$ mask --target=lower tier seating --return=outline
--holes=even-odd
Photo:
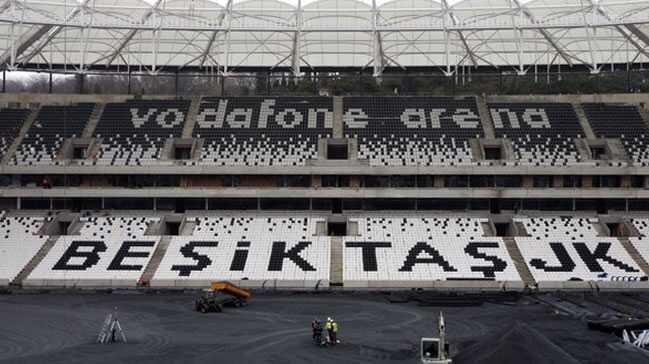
[[[522,281],[507,251],[502,238],[485,236],[482,225],[488,219],[474,218],[460,218],[400,217],[389,216],[352,219],[358,223],[359,236],[345,237],[344,244],[344,286],[358,286],[371,285],[370,282],[383,281],[382,285],[393,287],[400,281],[405,285],[409,285],[408,281],[463,280]]]
[[[9,214],[4,211],[0,213],[0,285],[6,285],[16,278],[16,277],[28,263],[46,241],[48,237],[38,234],[45,223],[52,218],[44,215],[32,215],[26,216],[14,214]]]
[[[51,286],[90,286],[135,287],[161,237],[144,235],[148,227],[160,219],[156,217],[125,215],[115,215],[113,216],[88,216],[80,218],[82,225],[77,235],[68,235],[60,237],[49,252],[27,278],[26,285]]]
[[[282,216],[274,215],[270,217],[229,217],[225,216],[213,217],[196,217],[189,220],[195,222],[196,226],[192,235],[173,237],[165,255],[151,283],[152,286],[205,286],[215,280],[242,281],[247,285],[271,287],[278,286],[303,287],[327,286],[329,279],[330,251],[329,236],[315,236],[316,224],[323,219],[304,216]]]
[[[649,218],[629,219],[643,236],[629,239],[641,256],[635,260],[621,240],[602,236],[597,219],[576,217],[514,217],[514,223],[528,234],[506,239],[485,233],[490,222],[485,218],[466,216],[443,217],[396,213],[350,216],[348,227],[349,235],[336,238],[324,235],[327,225],[323,216],[295,213],[216,215],[189,213],[178,228],[180,235],[161,237],[157,231],[169,229],[155,213],[135,213],[111,212],[110,214],[84,213],[65,235],[46,247],[25,273],[30,273],[22,283],[29,286],[135,287],[143,278],[153,287],[205,287],[213,280],[226,280],[254,287],[327,287],[330,280],[342,281],[345,287],[395,288],[400,287],[439,287],[523,288],[523,280],[518,269],[525,263],[540,288],[561,287],[569,281],[586,282],[596,281],[601,286],[627,288],[629,283],[647,284],[647,278],[640,266],[649,256],[645,235],[649,230]],[[0,282],[6,285],[16,277],[46,243],[49,236],[38,235],[52,218],[44,214],[22,215],[21,211],[0,214],[0,258],[7,263],[0,266]],[[523,260],[513,259],[509,253],[517,245]],[[157,259],[144,274],[159,244]]]
[[[585,218],[553,217],[546,218],[516,218],[515,221],[524,225],[529,237],[519,237],[515,239],[520,251],[534,278],[538,283],[549,282],[580,281],[636,281],[646,276],[631,257],[617,238],[600,237],[593,225],[597,220]]]
[[[637,231],[640,233],[640,237],[629,237],[629,240],[634,247],[643,259],[647,262],[649,262],[649,216],[644,218],[631,218],[630,221]]]

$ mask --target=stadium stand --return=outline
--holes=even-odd
[[[645,262],[649,262],[649,217],[634,217],[629,219],[634,228],[639,232],[640,236],[632,236],[628,238],[629,241],[640,255]]]
[[[28,215],[16,212],[10,213],[3,210],[0,215],[0,285],[6,285],[13,280],[36,253],[48,238],[48,236],[38,234],[45,224],[52,219],[44,213],[41,215],[37,213],[28,214]]]
[[[215,98],[207,97],[202,99],[193,135],[204,140],[199,161],[186,162],[192,164],[223,166],[304,166],[309,159],[316,159],[318,155],[318,139],[331,137],[333,116],[332,99],[325,97],[285,97],[267,98],[257,97]]]
[[[368,159],[371,166],[455,166],[478,165],[472,155],[469,139],[482,137],[484,133],[480,121],[478,109],[475,97],[344,97],[343,102],[343,127],[345,137],[358,139],[358,159]]]
[[[42,106],[38,114],[36,119],[27,132],[16,152],[12,162],[16,165],[62,165],[63,161],[58,159],[58,155],[66,139],[81,136],[90,116],[94,110],[95,104],[91,103],[80,103],[80,104],[61,106]]]
[[[164,163],[161,159],[161,151],[168,138],[180,138],[190,103],[185,100],[130,100],[123,103],[110,103],[106,105],[94,132],[94,136],[101,139],[100,149],[95,157],[83,164],[119,166],[130,165],[147,165]]]
[[[619,138],[628,156],[635,165],[645,167],[649,166],[649,130],[638,110],[637,106],[633,105],[615,105],[600,103],[583,103],[584,111],[593,130],[598,137],[603,138]]]
[[[434,281],[470,280],[491,281],[506,281],[521,282],[520,277],[507,251],[502,238],[485,236],[482,224],[488,222],[488,219],[468,217],[423,217],[386,215],[377,217],[352,218],[351,221],[358,223],[359,236],[346,237],[344,251],[344,282],[346,287],[366,287],[370,285],[392,287],[406,286],[427,287]]]
[[[508,165],[542,166],[568,166],[583,163],[575,144],[575,139],[583,138],[584,134],[572,105],[567,103],[489,103],[489,107],[497,138],[507,138],[511,141],[517,161],[507,161]]]
[[[572,217],[525,217],[515,218],[514,221],[522,224],[530,236],[514,238],[533,276],[540,286],[547,282],[584,281],[599,281],[603,282],[618,281],[633,281],[640,280],[645,275],[630,256],[617,238],[601,237],[593,225],[598,220],[594,218]]]
[[[3,108],[0,111],[0,125],[2,126],[0,129],[0,160],[2,160],[7,152],[7,151],[19,133],[23,124],[32,110],[27,109]]]
[[[148,227],[158,222],[160,218],[141,214],[116,214],[109,216],[87,214],[80,218],[81,225],[78,234],[61,236],[49,252],[27,278],[24,284],[35,286],[86,286],[135,287],[161,236],[144,235]]]
[[[151,282],[151,286],[204,286],[213,280],[224,280],[233,281],[246,286],[283,287],[327,287],[329,281],[330,249],[329,236],[315,236],[317,222],[325,220],[310,216],[292,215],[255,216],[194,216],[187,219],[197,224],[191,236],[174,236],[156,273]]]

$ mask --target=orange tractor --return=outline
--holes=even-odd
[[[195,301],[194,308],[196,311],[204,313],[211,312],[222,312],[224,307],[237,307],[247,306],[248,302],[251,297],[251,294],[249,290],[243,289],[229,282],[212,282],[210,288],[211,289],[204,290],[203,294]]]

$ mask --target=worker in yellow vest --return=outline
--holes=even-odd
[[[336,322],[330,317],[328,317],[325,325],[325,329],[327,330],[329,342],[332,345],[336,345],[338,342],[337,338],[338,326]]]

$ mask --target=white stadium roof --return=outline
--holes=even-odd
[[[133,0],[0,0],[0,63],[10,69],[33,66],[64,66],[81,71],[90,68],[113,67],[145,67],[149,72],[171,67],[178,69],[209,69],[223,73],[244,68],[289,69],[296,73],[307,68],[371,68],[377,76],[386,67],[402,68],[428,67],[451,73],[459,66],[496,66],[524,72],[533,65],[581,65],[595,71],[608,64],[649,62],[649,0],[466,0],[462,1],[398,0],[384,2],[347,0],[284,1],[272,0],[220,1],[194,0],[176,0],[148,2]]]

